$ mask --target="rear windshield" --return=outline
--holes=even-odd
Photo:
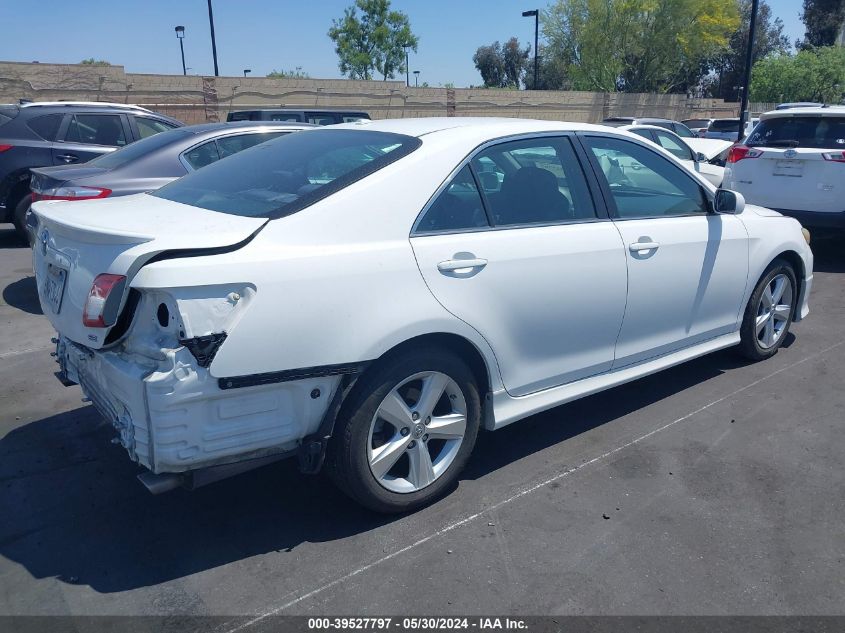
[[[692,119],[688,120],[682,121],[687,127],[692,128],[699,128],[708,127],[710,123],[709,119]]]
[[[832,149],[845,150],[845,116],[791,116],[766,119],[759,122],[748,139],[747,144],[757,146],[794,147]]]
[[[324,130],[305,130],[268,141],[190,174],[156,191],[154,196],[210,210],[241,216],[274,218],[292,214],[405,156],[421,145],[419,138],[396,134],[363,130]]]
[[[713,121],[709,126],[709,131],[728,132],[739,132],[739,119],[723,119]]]
[[[181,127],[156,134],[130,144],[113,152],[104,154],[88,162],[88,165],[106,169],[115,169],[149,154],[184,137],[192,134]]]

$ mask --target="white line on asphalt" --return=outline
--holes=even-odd
[[[20,350],[8,352],[0,354],[0,360],[3,359],[32,352],[45,351],[54,349],[54,346],[45,346],[43,347],[31,348]]]
[[[489,512],[494,511],[586,467],[601,461],[623,450],[639,443],[710,408],[754,387],[771,378],[805,363],[845,344],[845,340],[841,341],[771,373],[668,423],[583,463],[563,471],[539,483],[531,485],[507,498],[442,528],[420,539],[413,543],[380,558],[264,613],[232,629],[227,633],[235,633],[283,611],[297,604],[347,581],[377,566],[468,523]]]

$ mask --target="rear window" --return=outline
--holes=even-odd
[[[771,118],[760,121],[747,141],[747,145],[782,147],[796,147],[845,150],[845,116],[794,116]]]
[[[239,216],[276,218],[294,213],[335,192],[365,177],[408,154],[421,145],[421,140],[410,136],[365,130],[308,130],[263,143],[184,177],[160,189],[151,195],[193,206]]]
[[[63,119],[64,114],[49,114],[33,118],[33,119],[27,122],[27,126],[37,135],[44,140],[49,141],[55,141],[60,125]]]
[[[723,119],[713,121],[709,126],[709,131],[728,132],[739,132],[739,119]]]
[[[142,139],[110,153],[104,154],[88,162],[89,165],[107,169],[115,169],[149,154],[179,139],[189,136],[190,132],[177,128]]]
[[[688,120],[682,121],[687,127],[692,128],[701,128],[709,126],[710,122],[709,119],[692,119]]]

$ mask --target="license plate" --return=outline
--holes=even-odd
[[[55,314],[60,312],[67,275],[67,271],[57,266],[49,265],[42,289],[42,296]]]
[[[774,176],[801,177],[803,174],[804,161],[798,160],[779,160],[776,161],[773,173]]]

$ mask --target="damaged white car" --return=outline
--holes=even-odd
[[[454,485],[481,428],[494,430],[543,410],[732,345],[758,361],[777,352],[793,321],[806,316],[813,255],[797,221],[745,203],[740,195],[716,188],[660,149],[630,133],[605,127],[542,121],[450,118],[361,122],[281,137],[207,167],[150,194],[87,202],[34,204],[34,264],[42,309],[57,331],[57,356],[65,381],[74,382],[113,425],[130,456],[149,471],[140,477],[152,491],[198,485],[286,456],[297,456],[306,473],[326,465],[337,484],[358,501],[378,511],[404,511],[428,503]],[[618,178],[613,164],[637,162],[637,179]]]

